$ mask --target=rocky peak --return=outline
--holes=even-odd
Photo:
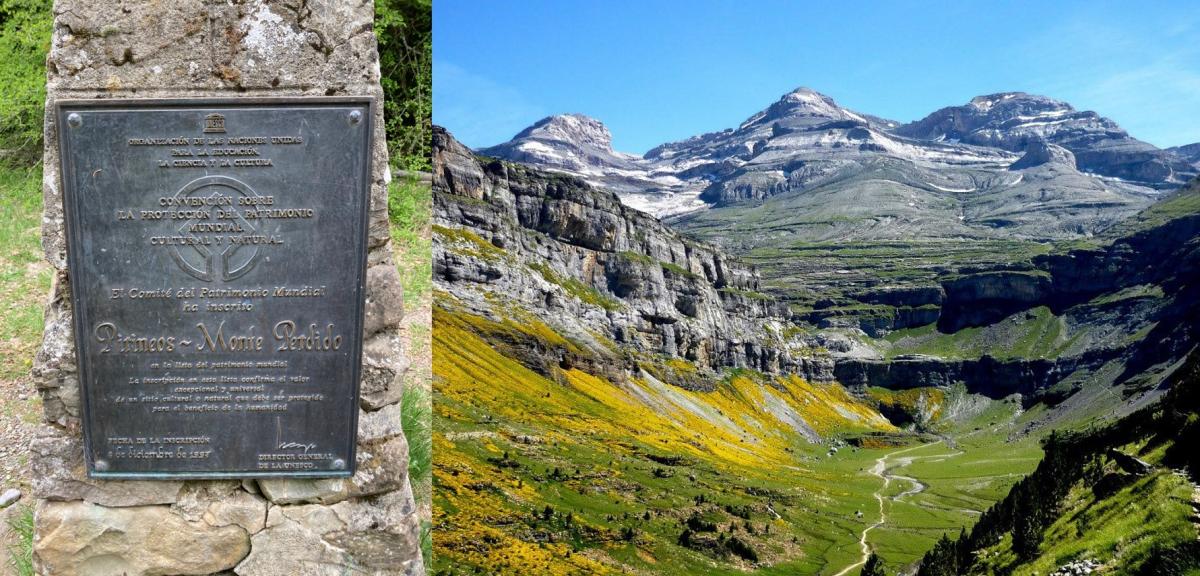
[[[783,104],[792,109],[801,110],[809,110],[826,115],[838,114],[841,110],[834,100],[830,97],[807,87],[800,87],[780,97],[778,103]]]
[[[1079,169],[1085,172],[1121,179],[1153,187],[1171,188],[1185,182],[1196,174],[1196,169],[1181,157],[1133,138],[1114,121],[1091,111],[1079,111],[1067,103],[1047,97],[1019,92],[1004,92],[975,97],[966,105],[943,108],[922,119],[897,128],[895,134],[921,140],[954,141],[1018,152],[1024,151],[1030,142],[1043,141],[1063,147],[1074,154]]]
[[[513,140],[530,139],[554,142],[561,142],[581,148],[593,148],[611,152],[611,133],[601,121],[582,114],[560,114],[544,118],[524,130],[515,136]]]
[[[561,114],[544,118],[519,133],[508,142],[479,150],[484,155],[518,161],[570,173],[597,175],[609,169],[628,170],[637,168],[630,162],[636,157],[612,151],[611,134],[605,125],[598,120],[581,114]]]
[[[798,122],[809,124],[814,119],[819,122],[836,121],[851,121],[866,124],[867,118],[841,107],[830,97],[806,87],[800,87],[784,95],[780,99],[765,110],[756,114],[741,125],[740,131],[767,123],[782,121],[786,123]]]
[[[948,139],[994,146],[998,144],[1007,149],[1017,151],[1023,148],[1028,138],[1007,138],[1012,134],[1030,132],[1053,134],[1063,129],[1080,127],[1080,120],[1089,123],[1088,128],[1106,131],[1120,131],[1116,124],[1091,112],[1079,112],[1067,103],[1047,97],[1018,92],[1004,92],[974,97],[966,105],[946,107],[936,111],[925,118],[899,127],[895,132],[905,136],[929,140]]]
[[[1081,111],[1060,100],[1022,92],[1002,92],[978,96],[961,105],[943,108],[916,122],[903,124],[847,109],[828,96],[805,86],[788,92],[735,127],[660,145],[640,157],[612,151],[610,134],[601,122],[578,114],[551,116],[523,131],[510,142],[479,151],[483,154],[577,176],[615,192],[630,206],[664,217],[703,212],[705,208],[792,194],[809,194],[826,185],[845,190],[870,190],[881,180],[933,194],[950,190],[973,190],[977,199],[994,192],[993,205],[1022,203],[1024,198],[1007,171],[1048,164],[1075,169],[1046,171],[1037,186],[1069,194],[1072,198],[1122,196],[1109,206],[1142,205],[1155,189],[1172,189],[1197,174],[1188,150],[1164,151],[1131,137],[1114,122],[1091,111]],[[909,198],[894,208],[906,213],[920,204]],[[968,222],[947,211],[953,226]],[[894,226],[880,226],[869,233],[887,232]],[[1104,217],[1116,217],[1126,208],[1117,208]],[[1056,224],[1049,229],[1067,230]]]

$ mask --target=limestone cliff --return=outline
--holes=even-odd
[[[437,239],[434,246],[434,275],[439,287],[476,313],[502,317],[514,308],[525,309],[600,355],[620,356],[606,341],[615,342],[620,350],[683,358],[707,369],[748,368],[772,373],[793,372],[818,380],[830,379],[832,365],[828,357],[815,354],[809,344],[784,338],[787,309],[760,292],[757,272],[712,248],[684,238],[652,217],[622,204],[614,194],[595,189],[576,177],[547,173],[516,164],[479,158],[441,129],[434,129],[434,204]]]
[[[1115,385],[1165,371],[1196,341],[1186,319],[1194,316],[1188,280],[1195,275],[1200,216],[1181,214],[1121,234],[1110,243],[1054,253],[1027,262],[956,270],[930,286],[881,287],[856,295],[863,304],[896,311],[880,332],[905,326],[936,326],[947,339],[969,334],[962,328],[1018,325],[1017,339],[1025,338],[1043,308],[1057,331],[1043,348],[1027,346],[1003,356],[986,347],[973,356],[878,352],[881,344],[854,328],[810,324],[812,313],[793,314],[785,303],[761,292],[758,271],[711,247],[682,236],[656,219],[622,204],[617,196],[574,177],[477,156],[442,129],[434,131],[435,281],[454,306],[495,319],[522,318],[540,320],[588,350],[561,347],[550,351],[510,337],[510,349],[527,364],[590,365],[593,372],[616,376],[634,371],[640,362],[682,358],[713,373],[729,368],[748,368],[767,373],[796,373],[815,381],[837,380],[846,385],[903,388],[965,384],[969,391],[998,399],[1017,392],[1031,402],[1061,403],[1093,380]],[[671,380],[686,387],[704,387],[704,377]]]

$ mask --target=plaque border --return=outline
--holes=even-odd
[[[88,478],[108,480],[178,480],[288,478],[344,478],[353,476],[357,468],[358,418],[361,407],[362,354],[365,324],[366,275],[370,229],[370,216],[377,98],[366,95],[343,96],[215,97],[146,98],[106,98],[100,99],[64,98],[54,101],[55,129],[58,143],[64,235],[71,302],[74,354],[77,368],[85,466]],[[79,284],[73,280],[82,267],[78,260],[82,257],[72,246],[79,246],[80,225],[74,210],[77,192],[75,166],[65,128],[69,112],[126,108],[132,110],[211,107],[217,109],[266,106],[289,107],[341,107],[348,106],[365,107],[366,116],[363,120],[363,152],[366,156],[361,175],[363,203],[359,216],[360,237],[355,287],[357,294],[355,310],[358,332],[354,335],[351,363],[353,398],[348,434],[349,445],[346,470],[292,471],[245,471],[230,470],[208,471],[109,472],[96,470],[91,440],[91,408],[86,388],[90,370],[80,353],[86,329],[85,316],[80,306]]]

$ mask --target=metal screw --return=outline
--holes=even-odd
[[[332,465],[333,469],[340,470],[345,469],[346,465],[345,461],[342,459],[336,459],[332,461]]]
[[[350,112],[349,116],[349,120],[351,124],[358,124],[362,119],[362,114],[360,110],[355,110]]]
[[[82,120],[81,116],[77,113],[69,113],[67,120],[68,125],[74,128],[79,128],[82,124]]]
[[[101,472],[109,470],[109,463],[105,460],[96,460],[94,463],[95,470]]]

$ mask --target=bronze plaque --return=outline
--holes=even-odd
[[[90,475],[105,478],[325,477],[352,475],[355,462],[373,107],[370,98],[237,99],[59,101],[57,116],[87,467]]]

